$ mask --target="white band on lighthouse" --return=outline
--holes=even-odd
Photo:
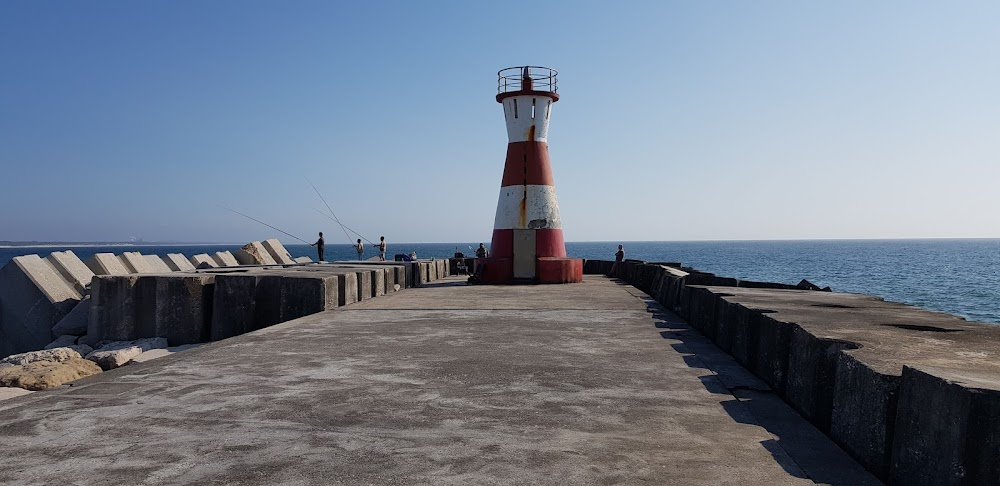
[[[495,220],[494,229],[561,229],[561,223],[557,197],[555,187],[548,185],[519,185],[501,187]]]
[[[547,142],[547,134],[553,101],[548,96],[528,95],[510,96],[502,101],[504,111],[509,143],[526,141]]]

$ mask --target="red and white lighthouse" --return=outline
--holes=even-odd
[[[558,203],[548,151],[547,138],[552,106],[559,100],[556,71],[547,67],[522,66],[504,69],[498,72],[498,93],[495,99],[503,105],[508,137],[508,146],[492,237],[492,253],[482,270],[482,281],[486,283],[507,283],[526,282],[549,283],[569,283],[582,281],[582,259],[567,258],[563,236]]]

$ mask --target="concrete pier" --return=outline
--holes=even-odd
[[[74,382],[72,387],[0,401],[0,426],[9,440],[0,441],[5,467],[0,470],[0,483],[67,483],[90,477],[109,483],[372,484],[602,484],[643,482],[653,484],[875,484],[875,479],[726,355],[641,291],[604,278],[588,276],[584,283],[572,286],[481,287],[463,285],[463,279],[449,279],[295,320],[146,363],[135,364]]]

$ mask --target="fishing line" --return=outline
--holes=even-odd
[[[309,242],[289,233],[257,219],[235,210],[231,208],[224,206],[220,206],[234,213],[238,214],[251,220],[264,225],[279,232],[303,242],[303,243],[310,244]]]
[[[307,182],[324,203],[332,216],[334,221],[340,226],[349,240],[351,240],[350,236],[347,232],[348,230],[364,240],[368,241],[369,244],[376,245],[372,241],[341,223],[341,222],[325,199],[315,186],[306,178]],[[330,217],[325,214],[317,210],[319,212],[325,216]],[[351,241],[352,245],[355,242]]]

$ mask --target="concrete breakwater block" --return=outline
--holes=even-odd
[[[163,259],[156,255],[142,255],[146,261],[148,266],[151,270],[151,273],[166,273],[174,271],[173,269],[169,267]]]
[[[205,254],[197,254],[190,257],[190,263],[196,268],[216,268],[220,266],[211,255]]]
[[[307,256],[301,256],[303,257],[298,257],[294,259],[294,263],[300,264],[307,263],[311,263],[313,262],[311,258]]]
[[[1000,434],[997,420],[1000,415],[1000,375],[985,375],[972,371],[906,367],[903,370],[896,425],[897,437],[892,446],[890,483],[911,485],[970,484],[996,484],[1000,479]]]
[[[122,263],[129,272],[134,274],[153,273],[154,269],[149,264],[145,257],[140,252],[123,252],[119,257]]]
[[[265,328],[276,324],[338,307],[341,276],[336,274],[315,272],[267,272],[257,273],[216,275],[210,339],[215,341]]]
[[[114,253],[97,253],[87,260],[86,264],[95,275],[126,275],[131,272]]]
[[[59,274],[55,268],[37,255],[16,256],[0,269],[0,356],[40,349],[53,340],[52,329],[81,299],[81,294]]]
[[[87,336],[88,344],[92,345],[101,340],[126,341],[154,337],[166,338],[172,346],[203,342],[209,340],[215,275],[209,274],[162,274],[156,275],[102,276],[95,278],[92,289],[92,298]]]
[[[278,239],[268,239],[263,242],[263,245],[274,261],[279,264],[293,264],[297,262],[297,259],[293,259],[290,254]]]
[[[85,293],[95,273],[89,269],[84,262],[77,257],[71,250],[59,252],[52,252],[46,259],[63,277],[66,281],[73,285],[76,290],[81,294]]]
[[[176,253],[168,254],[162,257],[162,259],[167,266],[172,271],[195,271],[195,266],[183,254]]]
[[[261,242],[257,241],[253,241],[238,249],[233,255],[240,265],[273,265],[278,264]]]
[[[231,252],[227,251],[212,253],[212,259],[214,260],[218,267],[232,267],[239,266],[239,263],[236,259]]]

